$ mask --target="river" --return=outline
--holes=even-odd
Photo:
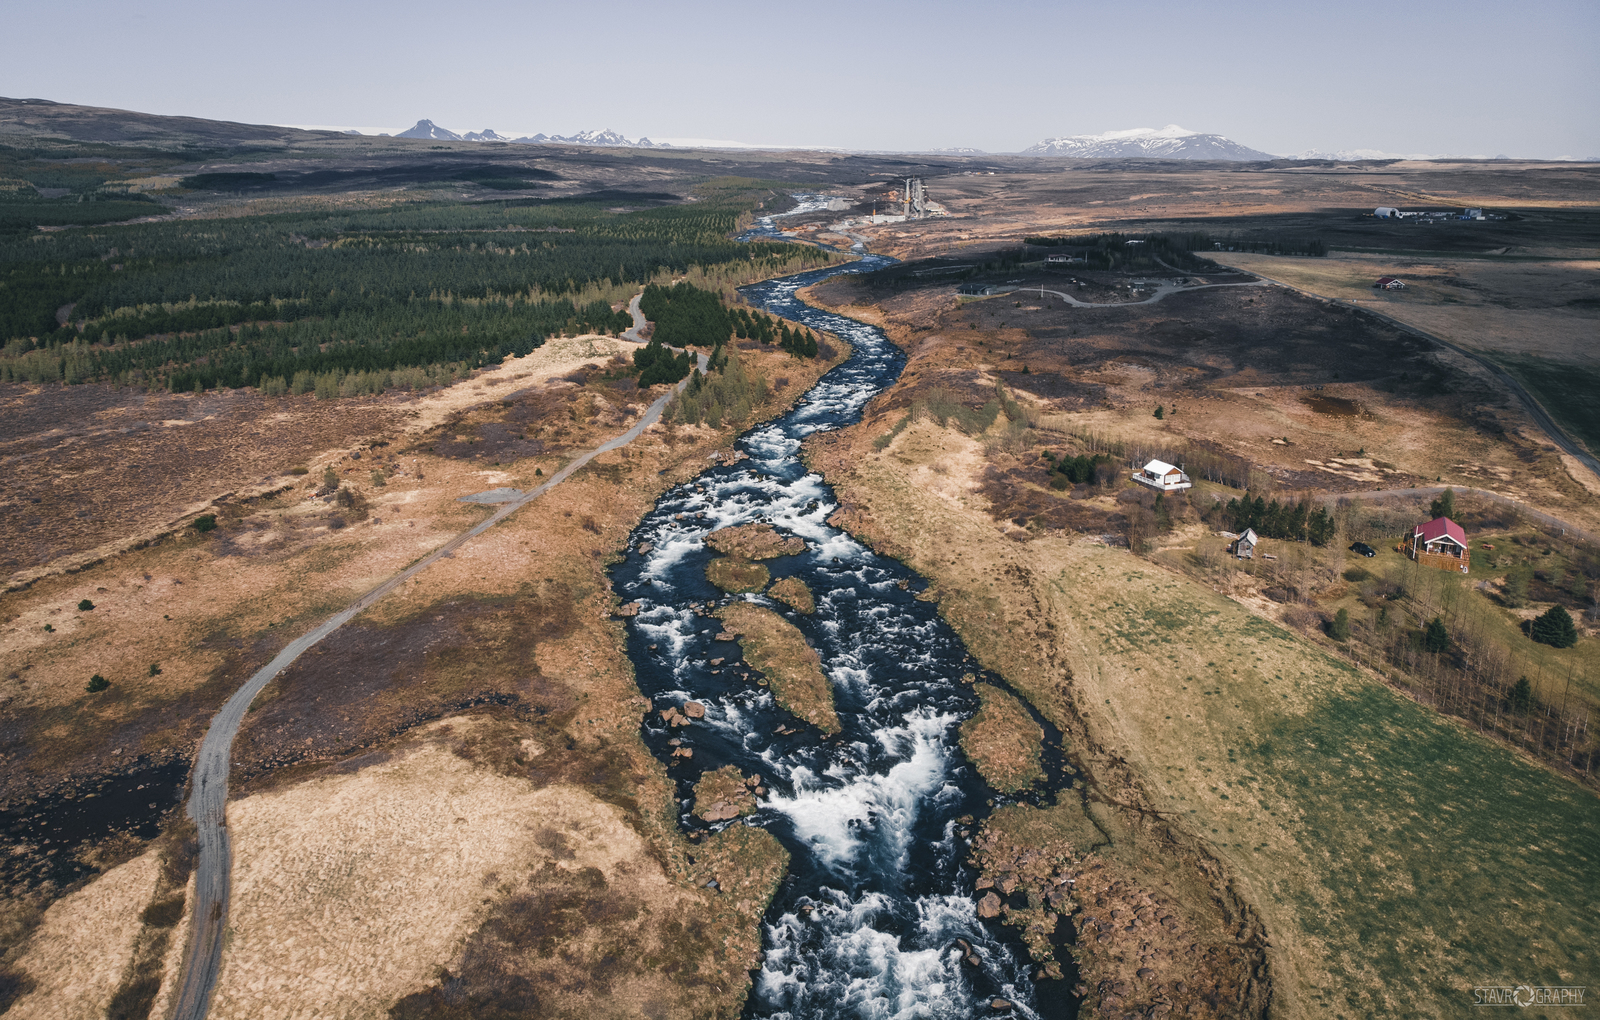
[[[764,1018],[1059,1017],[1076,1015],[1070,980],[1046,982],[1036,994],[1026,956],[1008,931],[977,918],[963,834],[999,800],[958,749],[957,727],[977,706],[962,675],[983,673],[931,604],[914,598],[926,583],[901,563],[879,556],[825,520],[838,507],[833,492],[800,458],[802,440],[815,432],[854,424],[868,400],[898,378],[905,356],[879,329],[805,305],[794,292],[835,274],[869,272],[895,262],[868,254],[859,261],[745,287],[750,304],[849,340],[854,354],[827,374],[782,418],[749,431],[737,444],[748,459],[717,466],[665,494],[632,535],[626,557],[613,571],[614,588],[623,601],[642,604],[630,627],[629,650],[642,691],[663,706],[691,698],[706,704],[706,717],[688,729],[671,730],[655,715],[646,720],[643,737],[659,759],[671,763],[670,737],[693,747],[692,764],[673,764],[685,829],[708,827],[690,814],[692,786],[701,773],[731,763],[762,776],[771,791],[756,816],[715,825],[756,824],[775,834],[792,853],[791,870],[764,919],[765,960],[756,975],[745,1015]],[[708,615],[717,604],[742,598],[783,613],[817,649],[833,686],[843,733],[831,739],[789,716],[740,664],[738,645],[714,641],[721,624]],[[705,579],[708,531],[762,521],[806,541],[806,552],[766,562],[775,577],[798,576],[816,597],[816,614],[806,617],[763,595],[726,596]],[[964,964],[956,939],[970,942],[981,965]],[[995,997],[1012,1004],[1009,1014],[991,1008]]]

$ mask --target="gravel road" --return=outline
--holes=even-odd
[[[670,397],[687,385],[687,379],[651,405],[639,422],[623,433],[578,457],[540,486],[504,506],[476,526],[456,536],[408,568],[366,593],[344,610],[292,642],[237,690],[213,719],[200,748],[193,774],[189,813],[196,823],[200,848],[192,920],[192,934],[173,1017],[177,1020],[201,1020],[206,1016],[219,971],[228,915],[232,853],[225,821],[231,746],[248,707],[269,682],[311,647],[415,575],[557,485],[598,455],[628,445],[657,420]],[[707,370],[707,355],[698,355],[700,371]],[[637,328],[640,321],[635,297],[633,305]]]

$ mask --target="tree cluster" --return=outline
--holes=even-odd
[[[1069,485],[1095,482],[1109,474],[1115,463],[1112,457],[1103,453],[1081,454],[1075,457],[1062,456],[1058,462],[1048,450],[1041,455],[1051,467],[1051,484],[1054,489],[1066,489]]]
[[[1261,537],[1294,541],[1309,541],[1316,546],[1323,546],[1333,539],[1337,528],[1335,518],[1320,504],[1313,510],[1309,501],[1304,499],[1295,504],[1281,503],[1275,499],[1269,503],[1260,495],[1252,497],[1248,492],[1244,497],[1230,500],[1224,510],[1236,533],[1253,528]]]
[[[640,373],[638,382],[641,388],[663,383],[676,383],[690,373],[694,365],[694,356],[687,351],[676,355],[656,337],[646,345],[633,353],[633,362]]]
[[[652,285],[646,287],[640,302],[640,308],[646,318],[655,324],[654,338],[667,345],[678,347],[698,346],[715,347],[725,343],[732,332],[732,322],[719,294],[682,282],[669,287]]]
[[[815,358],[818,354],[818,341],[810,330],[797,326],[792,329],[788,323],[761,312],[751,312],[745,309],[736,307],[732,311],[735,335],[740,339],[754,339],[763,344],[777,343],[780,348],[800,358]]]

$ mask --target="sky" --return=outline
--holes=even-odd
[[[425,118],[459,133],[490,127],[508,136],[612,128],[630,137],[902,151],[967,146],[993,152],[1017,151],[1048,137],[1177,124],[1277,154],[1360,149],[1406,154],[1600,158],[1600,2],[1580,2],[1192,3],[964,2],[642,2],[619,0],[357,4],[170,0],[148,6],[103,0],[62,0],[8,6],[0,95],[255,123],[331,126],[396,133]]]

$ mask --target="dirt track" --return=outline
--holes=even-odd
[[[193,933],[173,1015],[178,1020],[200,1020],[207,1014],[220,966],[230,890],[231,853],[226,824],[226,806],[232,744],[250,704],[274,677],[317,643],[415,575],[557,485],[595,457],[629,444],[658,419],[667,401],[687,384],[687,380],[654,402],[633,427],[572,461],[542,485],[505,505],[479,524],[451,539],[414,564],[373,589],[310,632],[293,641],[234,693],[214,718],[197,755],[188,814],[196,821],[200,852],[192,917]],[[705,372],[708,358],[699,354],[700,371]]]

